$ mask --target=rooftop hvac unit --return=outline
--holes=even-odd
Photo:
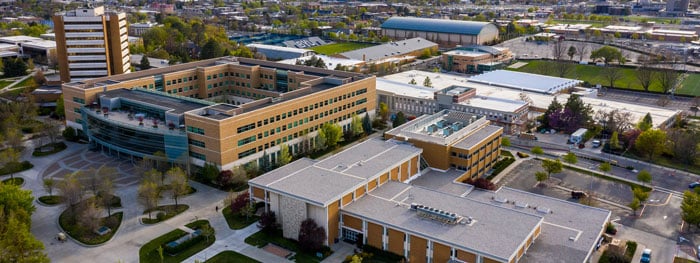
[[[453,131],[451,127],[447,127],[443,129],[443,134],[444,136],[448,136],[452,134]]]
[[[436,132],[438,129],[437,125],[433,124],[432,124],[428,126],[427,125],[426,130],[429,134],[430,133]]]
[[[523,208],[527,208],[528,206],[528,204],[524,202],[522,202],[516,201],[515,204],[516,207]]]
[[[506,198],[497,196],[493,199],[497,202],[500,203],[505,203],[509,201]]]
[[[544,207],[537,207],[536,209],[538,212],[547,214],[551,212],[552,211],[548,208]]]
[[[446,126],[447,122],[446,120],[441,120],[436,123],[437,127],[442,129],[443,128]]]
[[[458,122],[453,123],[452,125],[452,129],[455,131],[457,131],[463,128],[463,123],[458,121]]]

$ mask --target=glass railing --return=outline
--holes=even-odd
[[[96,118],[111,124],[116,125],[127,127],[135,130],[149,133],[153,133],[173,135],[186,135],[185,131],[178,128],[171,129],[165,125],[158,124],[158,128],[151,127],[153,126],[149,121],[145,120],[143,125],[133,124],[126,121],[118,120],[122,118],[127,118],[126,114],[118,112],[108,112],[107,117],[102,113],[97,113],[96,109],[92,109],[84,106],[80,108],[82,112],[84,112],[91,117]],[[117,116],[119,115],[125,115],[123,116]]]

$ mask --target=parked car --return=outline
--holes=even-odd
[[[602,245],[602,244],[604,240],[604,238],[605,237],[601,236],[598,241],[595,248],[596,251],[599,250]]]
[[[640,261],[642,263],[647,263],[651,262],[651,256],[652,250],[647,248],[643,250],[642,255]]]
[[[601,146],[601,141],[599,140],[593,140],[592,142],[592,146],[593,148],[597,148]]]
[[[690,189],[694,189],[696,187],[700,186],[700,182],[693,182],[688,185],[688,186]]]

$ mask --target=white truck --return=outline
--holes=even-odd
[[[579,129],[570,135],[569,142],[575,144],[579,144],[583,142],[583,140],[584,136],[587,131],[587,129],[583,128],[581,128]]]

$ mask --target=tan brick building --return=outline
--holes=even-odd
[[[208,162],[214,163],[223,169],[257,160],[266,153],[274,164],[280,144],[288,144],[293,152],[298,152],[302,141],[315,135],[320,126],[326,122],[339,123],[346,130],[353,114],[373,114],[376,103],[375,77],[360,74],[241,58],[225,57],[138,72],[63,84],[67,124],[84,131],[88,137],[105,150],[129,156],[140,157],[162,151],[171,159],[181,158],[186,154],[198,165]],[[152,138],[152,147],[144,150],[143,141],[150,141],[145,137]]]
[[[304,158],[250,180],[250,193],[254,201],[265,202],[265,209],[274,213],[285,237],[294,239],[298,237],[301,222],[310,218],[326,230],[327,238],[324,243],[332,247],[336,242],[360,243],[404,257],[411,262],[587,262],[610,216],[610,211],[503,187],[495,191],[478,190],[459,181],[470,173],[449,167],[449,163],[460,163],[454,159],[441,164],[437,159],[447,159],[453,149],[444,146],[442,141],[433,141],[424,137],[443,137],[429,131],[409,133],[408,128],[425,129],[439,120],[470,121],[466,115],[450,115],[445,111],[426,118],[418,118],[399,127],[401,134],[387,135],[393,139],[370,139],[323,160],[318,161]],[[480,121],[457,130],[458,144],[471,143],[484,146],[496,143],[500,136],[500,128],[485,136],[474,130],[489,131]],[[478,152],[466,152],[477,160],[486,155]],[[406,139],[410,135],[421,140]]]

